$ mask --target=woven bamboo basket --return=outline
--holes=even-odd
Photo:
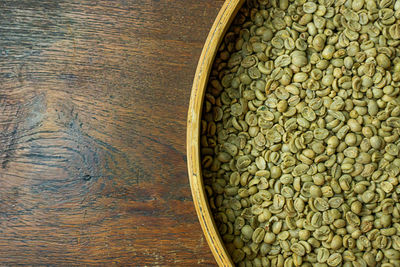
[[[188,170],[193,199],[198,217],[203,231],[207,241],[219,266],[235,266],[227,252],[219,234],[211,213],[203,183],[201,168],[200,147],[200,126],[203,100],[207,86],[209,75],[217,52],[226,32],[235,16],[243,4],[244,0],[226,0],[217,17],[210,31],[199,60],[193,84],[189,106],[187,128],[187,152]]]

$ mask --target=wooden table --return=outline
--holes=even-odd
[[[190,266],[215,264],[199,226],[192,202],[187,175],[185,148],[186,116],[192,80],[201,49],[223,0],[0,0],[0,264],[5,265],[25,264],[38,265],[133,265]]]

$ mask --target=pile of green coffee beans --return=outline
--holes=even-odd
[[[400,0],[248,0],[241,9],[224,38],[214,63],[205,97],[201,125],[201,153],[204,182],[210,205],[220,234],[233,261],[239,266],[313,266],[317,267],[338,266],[369,266],[400,267],[400,160],[399,156],[400,146]]]

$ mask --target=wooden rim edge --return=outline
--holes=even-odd
[[[214,220],[211,214],[202,179],[200,163],[200,147],[199,143],[200,135],[200,125],[202,105],[209,74],[220,43],[236,14],[245,0],[227,0],[222,7],[210,31],[202,51],[197,68],[193,83],[188,113],[187,130],[187,159],[189,179],[195,208],[204,234],[211,250],[219,266],[235,266],[227,252],[220,236],[216,228]]]

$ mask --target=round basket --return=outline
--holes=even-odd
[[[225,34],[234,18],[245,0],[227,0],[221,9],[212,27],[202,51],[199,61],[194,79],[189,106],[187,128],[187,154],[188,170],[192,194],[196,210],[203,232],[215,258],[219,266],[234,266],[232,261],[224,246],[211,213],[203,183],[201,168],[200,147],[200,126],[203,102],[209,76],[216,54]]]

